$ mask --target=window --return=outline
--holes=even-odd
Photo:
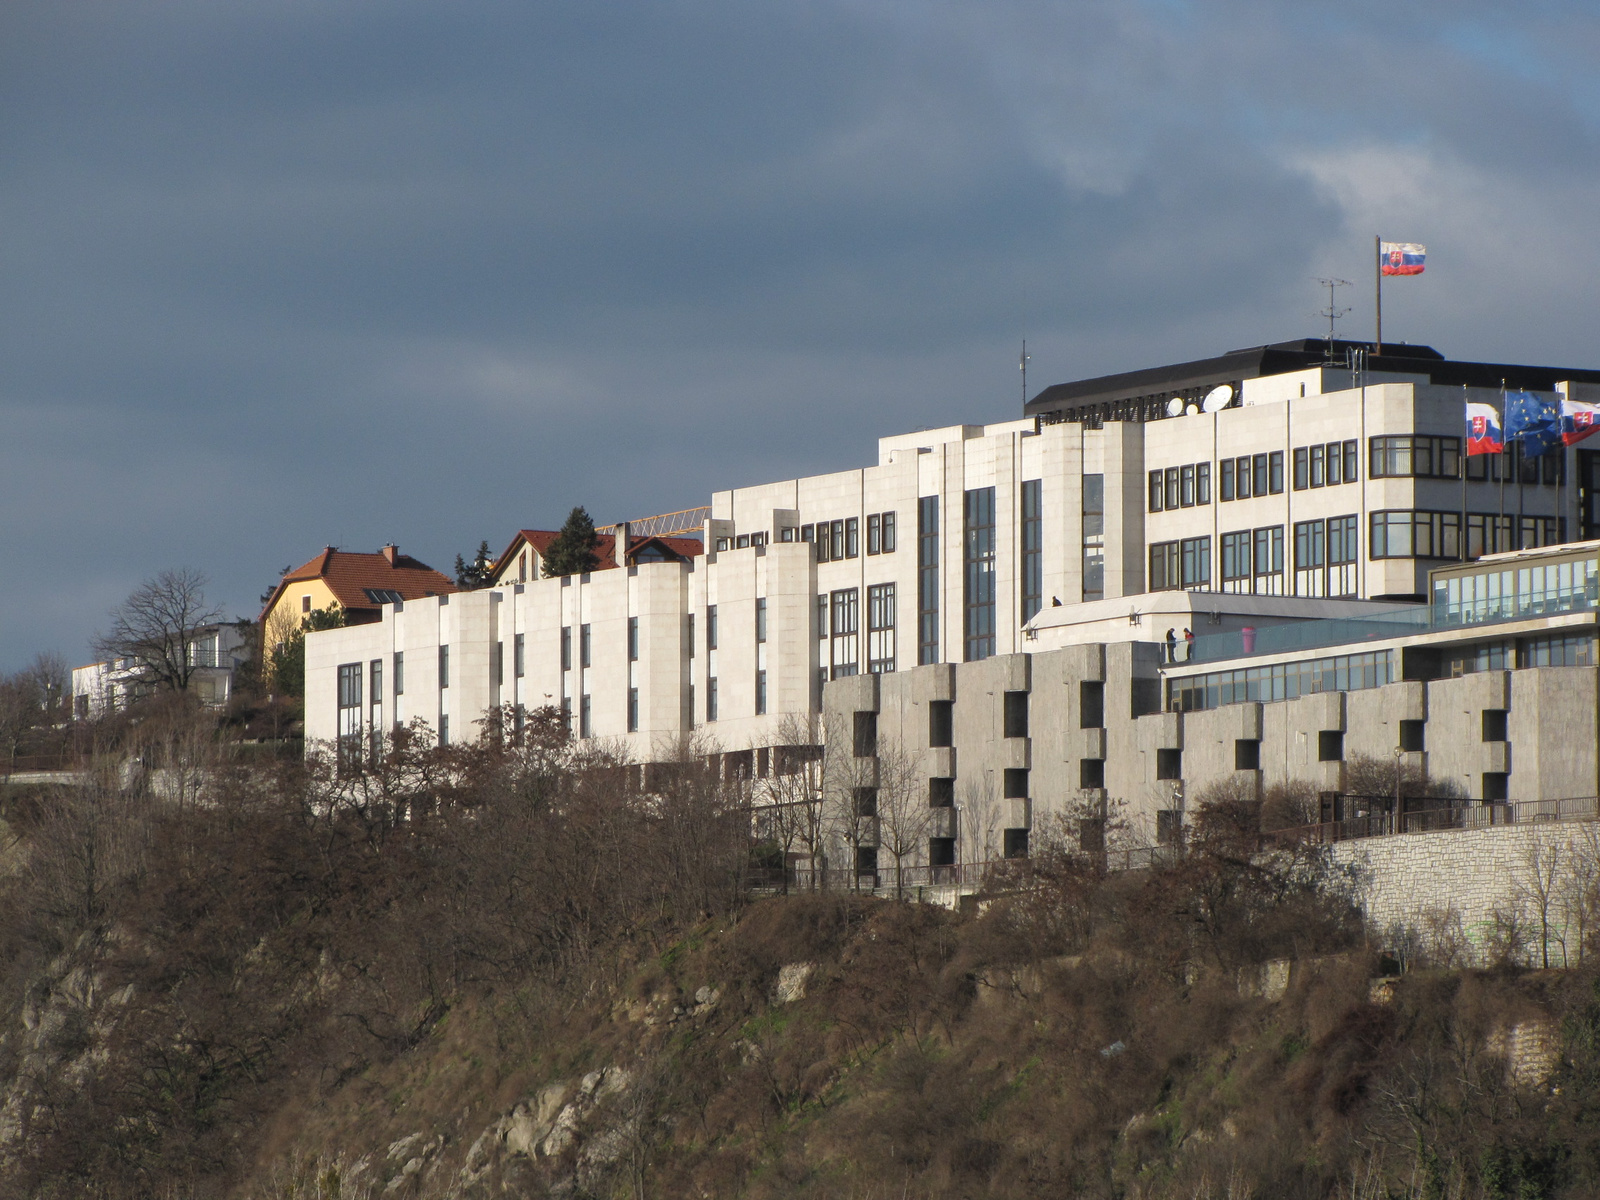
[[[965,657],[966,661],[977,661],[993,656],[996,651],[995,534],[995,488],[988,487],[969,490],[965,493],[964,563]]]
[[[590,624],[585,623],[580,625],[579,638],[580,667],[585,668],[592,667],[592,637]]]
[[[1148,511],[1152,513],[1163,511],[1164,505],[1163,472],[1159,470],[1151,470],[1148,475],[1149,484],[1148,489]]]
[[[708,605],[706,611],[706,621],[705,625],[706,639],[706,647],[708,651],[716,650],[718,646],[718,611],[716,605]]]
[[[1223,460],[1220,464],[1219,501],[1231,501],[1235,499],[1235,463],[1233,458]]]
[[[572,635],[571,627],[563,626],[560,631],[560,668],[563,672],[572,669]]]
[[[515,678],[522,678],[525,674],[525,634],[519,633],[514,635],[513,648],[513,669]]]
[[[1482,713],[1482,741],[1486,743],[1493,742],[1503,742],[1508,740],[1508,709],[1484,709]]]
[[[1235,594],[1284,595],[1283,526],[1272,526],[1224,534],[1220,539],[1221,563],[1221,591]]]
[[[1180,507],[1180,493],[1179,468],[1173,467],[1165,469],[1164,476],[1164,507],[1169,510]]]
[[[882,513],[882,552],[886,554],[895,552],[896,547],[896,514],[893,510]]]
[[[1341,598],[1355,597],[1357,593],[1358,517],[1353,515],[1329,518],[1326,523],[1326,538],[1328,569],[1326,595]]]
[[[1425,721],[1415,719],[1409,720],[1403,719],[1399,721],[1398,748],[1407,752],[1422,752],[1425,748]]]
[[[1323,730],[1318,733],[1318,755],[1319,761],[1326,762],[1341,761],[1344,756],[1344,735],[1343,731]]]
[[[853,517],[844,520],[844,537],[845,541],[844,558],[855,558],[859,556],[859,518]]]
[[[639,617],[628,617],[627,628],[627,657],[630,662],[639,661]],[[519,652],[520,651],[521,635],[518,635]],[[522,674],[519,668],[518,675]]]
[[[1182,779],[1182,767],[1181,750],[1176,748],[1164,748],[1156,750],[1156,779],[1162,781],[1173,781]]]
[[[945,700],[934,700],[929,702],[929,747],[934,748],[945,748],[953,745],[953,701]]]
[[[695,616],[692,612],[686,615],[686,644],[688,648],[688,656],[692,659],[696,656],[695,639]]]
[[[835,520],[830,523],[829,532],[829,559],[835,561],[845,558],[845,528],[843,520]]]
[[[1208,588],[1210,583],[1210,536],[1153,544],[1150,548],[1150,573],[1147,590],[1153,591]]]
[[[1029,693],[1025,691],[1006,691],[1003,696],[1003,736],[1007,738],[1025,738],[1029,736]]]
[[[817,596],[817,634],[819,641],[826,641],[829,635],[829,602],[828,597],[825,593]]]
[[[1252,485],[1252,494],[1257,497],[1268,495],[1269,489],[1268,455],[1264,454],[1252,455],[1251,463]]]
[[[869,556],[879,554],[881,550],[881,527],[879,514],[869,514],[866,519],[867,543],[866,552]]]
[[[583,693],[580,698],[579,733],[580,738],[586,739],[593,737],[592,720],[592,705],[590,693]]]
[[[1202,711],[1237,703],[1279,701],[1326,691],[1355,691],[1383,686],[1396,680],[1392,653],[1388,650],[1208,673],[1168,680],[1168,708],[1172,711]]]
[[[1295,595],[1306,597],[1318,597],[1326,594],[1326,558],[1325,525],[1322,520],[1295,523],[1294,534]]]
[[[943,777],[931,777],[929,781],[929,808],[954,808],[955,778]]]
[[[746,534],[736,535],[734,542],[734,549],[750,548],[751,543],[750,535]]]
[[[495,687],[502,686],[504,681],[504,641],[497,641],[494,646],[494,656],[492,662],[492,676],[491,685]]]
[[[810,543],[814,542],[814,526],[810,524],[805,524],[800,527],[800,541]]]
[[[870,586],[868,590],[868,669],[870,673],[892,673],[896,667],[896,587],[893,583]]]
[[[756,673],[755,688],[755,711],[758,716],[767,713],[767,673],[765,669],[758,669]]]
[[[1032,618],[1042,608],[1042,480],[1032,480],[1022,483],[1022,580],[1021,615],[1023,623]]]
[[[1303,447],[1293,449],[1293,489],[1298,490],[1305,490],[1309,485],[1309,462],[1308,449]]]
[[[1590,667],[1595,666],[1595,637],[1591,634],[1557,635],[1525,639],[1519,644],[1517,665],[1524,668],[1535,667],[1583,666]]]
[[[364,592],[369,601],[378,604],[396,604],[403,603],[403,597],[399,592],[393,589],[379,588],[363,588]]]
[[[1004,768],[1002,779],[1003,799],[1026,799],[1029,795],[1029,771],[1025,768]]]
[[[1235,739],[1235,760],[1234,769],[1252,771],[1260,769],[1260,741],[1256,739]]]
[[[767,598],[757,598],[755,602],[755,639],[758,644],[765,643],[767,639]],[[637,658],[636,652],[632,657]]]
[[[919,497],[918,508],[918,664],[937,663],[940,657],[939,617],[940,611],[939,544],[939,496]]]
[[[627,732],[637,732],[639,728],[639,692],[637,687],[629,687],[627,697]]]
[[[1083,475],[1082,509],[1083,544],[1082,549],[1082,600],[1087,601],[1102,599],[1104,594],[1104,499],[1103,474]]]
[[[450,672],[449,645],[441,645],[438,650],[438,676],[439,688],[443,690],[449,687]]]
[[[877,712],[868,710],[857,710],[853,716],[853,757],[862,758],[874,757],[877,753]]]
[[[441,713],[439,720],[439,727],[438,744],[442,746],[450,745],[450,728],[449,715]]]
[[[393,692],[398,697],[404,693],[404,652],[396,652],[393,656]]]
[[[1419,477],[1458,478],[1460,473],[1460,438],[1423,435],[1370,437],[1370,478]]]
[[[1460,513],[1404,510],[1385,510],[1371,514],[1370,553],[1372,559],[1415,557],[1461,558]]]
[[[519,555],[519,582],[526,582],[528,577],[528,555],[526,549]]]
[[[338,767],[342,774],[360,769],[362,756],[362,663],[341,664],[337,670],[338,736]]]
[[[1208,505],[1210,501],[1211,462],[1195,463],[1195,501],[1197,505]]]
[[[1085,680],[1079,683],[1079,727],[1088,729],[1104,727],[1104,682]]]
[[[713,676],[706,679],[706,720],[709,722],[718,720],[718,710],[719,694],[718,679]]]
[[[852,588],[832,591],[831,599],[830,677],[835,679],[857,675],[859,670],[858,645],[859,589]]]
[[[1193,507],[1195,503],[1195,469],[1193,465],[1187,465],[1179,468],[1180,476],[1180,503],[1182,507]]]
[[[1099,789],[1105,787],[1104,760],[1100,759],[1081,759],[1080,764],[1080,788],[1087,789]]]
[[[311,596],[308,594],[301,596],[301,609],[302,613],[309,613],[311,610]]]

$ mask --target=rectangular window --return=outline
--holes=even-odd
[[[1305,597],[1318,597],[1327,595],[1325,526],[1322,520],[1295,523],[1294,540],[1295,595]]]
[[[1293,455],[1293,490],[1305,490],[1309,485],[1309,455],[1306,447],[1295,448]]]
[[[639,692],[637,687],[629,687],[627,697],[627,732],[637,732],[639,728]]]
[[[337,672],[338,732],[338,765],[341,773],[359,770],[362,759],[362,663],[340,665]]]
[[[859,588],[840,589],[831,593],[830,678],[836,679],[856,675],[859,671],[858,643],[859,635]]]
[[[393,656],[393,692],[398,697],[404,693],[404,652],[396,652]]]
[[[869,514],[866,519],[866,552],[869,556],[879,554],[881,550],[881,527],[879,514]]]
[[[1269,492],[1269,474],[1268,455],[1264,454],[1253,455],[1251,460],[1252,484],[1252,494],[1257,497],[1266,496]]]
[[[374,659],[369,665],[369,700],[373,705],[381,704],[383,700],[382,674],[383,664],[381,659]]]
[[[767,642],[767,598],[757,598],[755,602],[755,639],[758,644]]]
[[[1339,598],[1355,597],[1357,593],[1358,519],[1354,514],[1327,519],[1326,540],[1328,564],[1327,596]]]
[[[1330,442],[1324,447],[1326,463],[1326,486],[1338,486],[1342,482],[1341,475],[1342,454],[1340,442]]]
[[[514,676],[519,679],[525,676],[525,634],[517,632],[514,636],[513,649],[513,662]]]
[[[1367,689],[1384,686],[1396,680],[1395,655],[1389,650],[1217,672],[1172,679],[1168,681],[1168,708],[1172,711],[1208,710],[1237,703],[1282,701],[1320,692]]]
[[[855,558],[859,556],[859,518],[852,517],[845,520],[844,525],[845,546],[844,551],[844,558]]]
[[[1082,598],[1085,602],[1102,599],[1104,594],[1104,499],[1103,475],[1097,473],[1082,476],[1082,520],[1083,536],[1082,559]]]
[[[1422,558],[1460,558],[1462,550],[1460,513],[1413,510],[1386,510],[1372,513],[1369,546],[1372,559],[1417,557]],[[1475,543],[1482,538],[1481,522],[1469,520],[1469,530]]]
[[[571,627],[565,626],[560,628],[560,644],[559,651],[560,669],[564,672],[570,670],[572,666],[572,634]]]
[[[845,558],[845,524],[843,520],[835,520],[830,523],[829,542],[829,560],[837,561]]]
[[[639,617],[628,617],[627,630],[627,658],[629,662],[639,661]],[[521,635],[519,635],[519,650],[520,646]]]
[[[1042,480],[1029,480],[1022,483],[1022,564],[1021,618],[1024,623],[1032,618],[1042,607]]]
[[[1268,490],[1270,494],[1281,494],[1284,490],[1284,451],[1275,451],[1268,454],[1269,468],[1269,483]]]
[[[892,673],[896,666],[895,630],[896,622],[896,593],[895,584],[870,585],[868,592],[868,669],[869,673]]]
[[[829,635],[829,619],[828,596],[824,593],[817,596],[816,612],[817,618],[817,636],[820,641],[826,641]]]
[[[919,497],[918,509],[918,664],[937,663],[940,658],[939,496]]]
[[[764,715],[767,711],[767,672],[763,669],[756,671],[755,688],[755,710],[757,715]]]
[[[586,669],[592,666],[592,644],[591,625],[583,622],[580,626],[579,644],[580,666]]]
[[[1209,589],[1211,570],[1210,564],[1211,540],[1209,536],[1185,539],[1181,542],[1182,569],[1182,585],[1184,589]]]
[[[708,605],[706,611],[705,631],[706,635],[706,647],[708,651],[716,650],[719,644],[718,621],[717,605]]]
[[[491,685],[495,687],[503,686],[504,679],[504,641],[495,642],[492,664],[492,676]]]
[[[931,700],[929,704],[929,746],[935,748],[951,747],[953,743],[953,702],[946,700]]]
[[[382,759],[384,722],[383,711],[383,663],[381,659],[374,659],[369,663],[368,688],[369,694],[368,699],[370,708],[368,726],[371,762],[376,766]]]
[[[1195,465],[1196,493],[1196,503],[1201,506],[1208,505],[1211,501],[1211,462],[1203,462]]]
[[[446,746],[450,744],[450,724],[449,715],[441,713],[439,720],[439,729],[438,744],[441,746]]]
[[[1235,500],[1235,461],[1230,458],[1220,461],[1219,499],[1224,502]]]
[[[1250,456],[1241,456],[1235,460],[1236,468],[1236,498],[1241,500],[1251,498],[1252,473]]]
[[[1352,439],[1343,442],[1343,465],[1341,476],[1343,483],[1353,483],[1359,481],[1359,448],[1356,440]]]
[[[449,688],[450,672],[449,645],[441,645],[438,650],[438,683],[441,690]]]
[[[1148,511],[1152,513],[1163,511],[1163,499],[1164,495],[1163,474],[1162,470],[1153,470],[1148,473]]]
[[[711,722],[718,720],[719,680],[713,676],[706,679],[706,721]]]
[[[1179,468],[1180,482],[1179,486],[1180,496],[1180,503],[1182,507],[1193,507],[1195,503],[1194,472],[1194,465],[1186,465]]]
[[[590,693],[585,693],[580,696],[579,737],[586,739],[593,737],[592,720],[592,705]]]
[[[1309,448],[1310,463],[1309,478],[1309,487],[1314,488],[1322,488],[1326,483],[1325,460],[1325,446],[1317,445]]]
[[[695,633],[695,616],[692,612],[686,615],[686,642],[688,649],[688,656],[692,659],[696,656]]]
[[[1164,507],[1168,510],[1178,509],[1181,505],[1180,498],[1180,473],[1178,468],[1174,467],[1165,469],[1164,476]]]
[[[965,491],[964,559],[965,661],[978,661],[992,656],[996,653],[995,530],[995,490],[992,486]]]
[[[1249,592],[1253,575],[1251,559],[1253,543],[1251,530],[1223,533],[1220,538],[1220,548],[1221,590],[1226,593],[1245,594]]]
[[[1254,592],[1259,595],[1284,595],[1284,551],[1282,526],[1272,526],[1253,530]]]
[[[895,552],[896,546],[896,514],[893,510],[882,513],[882,533],[881,537],[882,553],[886,554]]]
[[[813,543],[815,539],[814,532],[814,525],[810,524],[805,524],[800,527],[800,541],[807,543]]]
[[[1179,543],[1174,541],[1151,544],[1149,551],[1149,575],[1147,586],[1149,591],[1179,590],[1181,577],[1179,569]]]
[[[1007,738],[1024,738],[1029,736],[1029,693],[1025,691],[1006,691],[1003,695],[1003,736]]]

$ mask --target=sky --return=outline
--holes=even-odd
[[[116,602],[162,568],[197,567],[229,615],[252,616],[282,570],[332,546],[371,551],[390,540],[446,573],[484,539],[498,552],[520,527],[556,527],[577,503],[602,523],[705,504],[714,490],[864,465],[886,434],[1020,416],[1019,345],[1027,338],[1030,394],[1049,384],[1326,332],[1317,277],[1342,277],[1343,336],[1371,336],[1373,235],[1428,245],[1426,275],[1385,285],[1385,341],[1427,342],[1452,358],[1599,367],[1600,5],[1583,2],[1180,0],[817,0],[570,3],[384,0],[10,0],[0,8],[0,672],[52,650],[79,664]]]

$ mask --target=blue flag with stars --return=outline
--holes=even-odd
[[[1506,393],[1504,435],[1506,442],[1517,441],[1522,442],[1522,452],[1525,457],[1539,457],[1563,446],[1559,403],[1553,396],[1542,396],[1524,390]]]

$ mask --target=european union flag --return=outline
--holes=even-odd
[[[1509,442],[1521,440],[1524,457],[1538,457],[1563,446],[1559,403],[1553,396],[1545,397],[1524,390],[1506,393],[1505,414],[1505,440]]]

